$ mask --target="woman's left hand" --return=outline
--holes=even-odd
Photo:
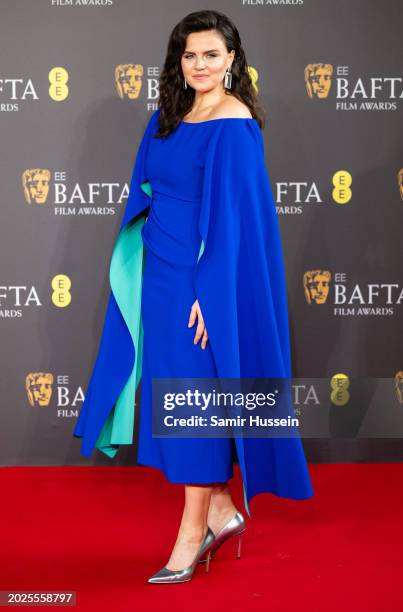
[[[198,322],[194,339],[194,344],[198,344],[197,343],[202,336],[201,348],[205,349],[208,338],[207,330],[205,326],[204,321],[198,301],[197,299],[191,307],[191,311],[188,324],[188,327],[192,327],[195,322],[197,315]]]

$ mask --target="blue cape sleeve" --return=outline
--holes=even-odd
[[[220,120],[207,147],[199,227],[203,248],[195,269],[194,286],[208,334],[219,378],[291,378],[291,363],[286,284],[280,230],[273,196],[264,158],[264,144],[260,128],[256,120],[234,119]],[[250,438],[235,434],[236,449],[243,479],[245,508],[250,515],[248,502],[256,493],[267,492],[295,499],[311,497],[313,493],[302,444],[298,434],[288,438]]]
[[[145,164],[150,139],[155,129],[158,110],[150,118],[139,146],[132,175],[127,203],[119,231],[112,252],[109,269],[110,292],[98,352],[80,413],[72,435],[82,438],[81,454],[89,458],[95,446],[109,457],[114,457],[120,444],[132,444],[135,407],[135,392],[141,377],[142,350],[141,294],[144,259],[144,249],[141,236],[141,230],[145,220],[144,213],[150,205],[151,187],[146,175]]]
[[[209,144],[206,159],[199,230],[203,241],[203,249],[198,262],[195,281],[198,291],[210,298],[204,305],[206,315],[210,320],[209,336],[213,333],[212,346],[216,335],[221,339],[213,348],[220,375],[230,377],[251,376],[291,377],[291,366],[285,276],[280,231],[273,197],[264,159],[264,146],[260,128],[256,122],[234,119],[221,121]],[[213,315],[220,312],[225,313],[221,320]],[[250,319],[253,325],[244,325]]]

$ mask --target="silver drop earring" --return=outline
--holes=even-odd
[[[231,89],[232,81],[232,74],[230,70],[228,69],[226,69],[224,77],[224,88]]]
[[[187,83],[186,79],[184,79],[183,84],[183,88],[186,89],[187,89]]]

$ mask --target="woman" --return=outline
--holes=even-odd
[[[112,255],[110,269],[111,291],[98,355],[74,435],[83,437],[82,454],[90,456],[94,446],[113,457],[121,444],[132,443],[135,391],[142,377],[139,429],[138,463],[162,469],[169,481],[185,484],[185,503],[177,539],[166,565],[148,580],[152,583],[190,581],[198,562],[206,559],[206,572],[213,553],[229,536],[238,536],[238,557],[241,535],[245,530],[245,520],[234,504],[227,484],[233,473],[233,454],[239,462],[243,480],[245,508],[250,517],[248,501],[261,491],[295,499],[307,499],[313,493],[300,438],[206,438],[188,439],[152,437],[151,384],[153,378],[210,377],[291,377],[286,291],[278,221],[265,165],[262,134],[263,119],[247,68],[247,63],[237,29],[223,13],[207,10],[189,14],[172,31],[160,84],[159,109],[151,116],[138,151],[125,213]]]

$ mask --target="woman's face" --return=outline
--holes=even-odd
[[[188,35],[185,50],[182,55],[181,61],[181,65],[184,77],[189,86],[200,92],[206,92],[218,86],[222,86],[222,83],[226,69],[230,68],[235,54],[234,50],[228,52],[221,36],[215,30],[192,33]]]

